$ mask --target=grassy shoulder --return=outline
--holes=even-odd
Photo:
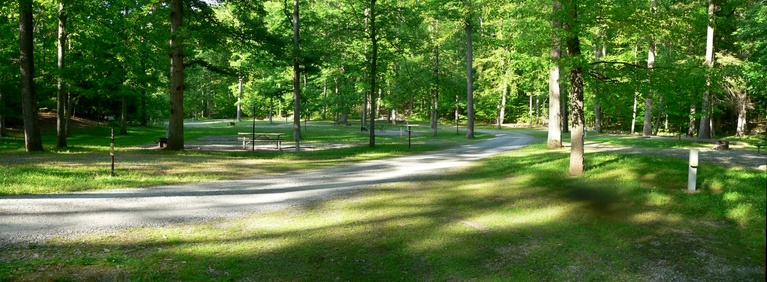
[[[55,134],[44,134],[45,153],[24,153],[23,137],[0,138],[0,195],[40,194],[131,187],[139,187],[245,178],[257,175],[318,168],[360,161],[406,155],[446,148],[474,141],[449,131],[442,131],[434,137],[427,126],[416,127],[409,149],[406,133],[402,137],[398,134],[400,127],[389,126],[387,130],[390,134],[376,137],[377,142],[374,148],[369,148],[367,132],[361,132],[359,127],[333,126],[326,122],[316,122],[303,129],[303,143],[307,145],[331,142],[345,144],[349,147],[327,150],[298,152],[287,150],[280,152],[218,152],[189,150],[178,152],[140,148],[157,142],[158,137],[165,135],[165,127],[131,128],[126,136],[115,135],[115,175],[111,177],[111,158],[110,153],[111,129],[106,127],[79,128],[68,141],[68,149],[55,150]],[[185,129],[186,142],[192,142],[208,136],[237,136],[239,132],[250,132],[253,123],[243,122],[233,127],[227,122],[218,121],[198,126],[190,126]],[[292,139],[292,127],[258,121],[255,128],[260,132],[285,132],[287,141]],[[477,134],[478,139],[490,138],[488,134]]]
[[[40,245],[7,246],[0,248],[0,280],[120,280],[143,281],[172,280],[197,281],[261,280],[266,281],[368,280],[445,281],[450,280],[515,281],[566,280],[629,281],[646,280],[765,281],[765,231],[766,197],[764,172],[705,164],[699,168],[700,193],[686,194],[686,161],[662,156],[630,156],[607,153],[587,156],[587,174],[578,180],[565,175],[569,154],[545,150],[541,144],[524,149],[485,160],[467,169],[406,182],[372,187],[349,198],[308,204],[280,211],[229,220],[133,229],[74,238],[59,238]]]

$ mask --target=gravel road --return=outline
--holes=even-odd
[[[53,236],[64,235],[75,235],[131,227],[161,225],[170,223],[185,222],[234,217],[256,212],[268,211],[306,202],[340,197],[360,189],[373,185],[403,181],[425,175],[431,175],[466,165],[471,162],[530,144],[535,139],[520,133],[493,130],[494,138],[446,150],[418,155],[371,161],[295,174],[241,180],[165,186],[136,189],[118,189],[93,192],[7,197],[0,198],[0,246],[11,243],[41,242]]]

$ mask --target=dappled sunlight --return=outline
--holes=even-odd
[[[644,212],[640,212],[632,215],[628,218],[631,222],[639,224],[655,224],[660,223],[674,225],[672,224],[677,224],[683,221],[683,217],[680,215],[670,214],[657,211],[648,211]]]

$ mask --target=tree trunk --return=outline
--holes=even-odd
[[[601,94],[601,83],[598,79],[595,83],[595,89],[593,97],[594,114],[595,118],[594,125],[594,131],[598,133],[602,133],[602,116],[601,107],[599,101],[599,97]],[[600,34],[601,38],[601,47],[598,43],[594,45],[594,49],[595,61],[598,62],[605,56],[606,50],[606,45],[603,34]],[[595,65],[595,71],[600,73],[600,65]]]
[[[662,118],[664,114],[664,109],[665,105],[664,104],[665,100],[663,95],[660,95],[659,101],[656,105],[657,111],[656,115],[655,126],[653,129],[653,135],[656,136],[658,135],[661,124]]]
[[[643,136],[648,136],[652,135],[652,116],[653,100],[652,81],[648,77],[648,85],[650,88],[645,99],[645,111],[643,127]],[[648,57],[647,64],[648,70],[651,74],[653,71],[656,54],[656,45],[654,39],[651,34],[649,40]],[[651,0],[651,13],[654,14],[656,9],[656,0]]]
[[[323,83],[323,101],[322,116],[322,120],[326,120],[327,106],[327,80],[325,79]]]
[[[237,101],[236,114],[236,118],[237,122],[241,122],[242,120],[241,113],[242,115],[242,105],[241,105],[243,97],[243,78],[241,74],[238,78],[238,94]]]
[[[573,176],[582,176],[584,171],[584,132],[585,128],[584,105],[583,97],[584,89],[583,73],[582,66],[578,65],[573,65],[569,74],[570,90],[571,94],[570,105],[573,118],[572,120],[573,126],[571,134],[571,147],[569,173]],[[574,26],[577,21],[577,1],[570,0],[567,4],[568,20],[564,25],[564,29],[568,32],[567,44],[568,54],[571,58],[577,58],[581,56],[579,37],[577,33],[578,29]]]
[[[529,106],[528,113],[529,123],[529,127],[532,128],[534,124],[533,115],[534,111],[533,104],[533,97],[531,93],[529,96]]]
[[[713,42],[714,40],[714,28],[715,22],[714,18],[715,4],[715,0],[708,0],[708,22],[707,33],[706,50],[705,63],[709,71],[706,75],[706,90],[703,96],[702,113],[698,135],[698,138],[703,138],[707,139],[712,137],[711,128],[711,90],[710,92],[711,84],[710,72],[713,68],[714,64],[713,58],[714,48]]]
[[[64,0],[59,0],[58,26],[58,66],[59,72],[57,80],[57,121],[56,125],[57,135],[57,148],[67,148],[67,137],[65,125],[66,125],[67,105],[66,92],[64,88],[63,70],[65,66],[65,51],[67,38],[66,27],[66,8]]]
[[[7,134],[6,122],[5,105],[5,96],[1,88],[0,91],[0,137],[5,137]],[[5,83],[5,79],[3,76],[1,81],[0,79],[0,83]]]
[[[171,150],[180,150],[184,149],[184,116],[183,97],[185,88],[184,83],[184,55],[182,35],[180,31],[183,23],[183,0],[171,0],[171,29],[170,52],[171,59],[170,68],[170,114],[168,130],[168,143],[166,149]]]
[[[434,81],[433,90],[430,103],[431,107],[430,116],[430,126],[433,131],[433,136],[437,136],[438,132],[438,115],[440,84],[439,74],[440,60],[440,54],[439,45],[435,44],[433,47],[434,51],[434,56],[435,62],[433,72],[433,77]],[[439,26],[437,22],[434,29],[437,34]]]
[[[122,135],[127,135],[128,133],[127,128],[128,128],[127,124],[128,112],[128,100],[125,94],[124,93],[122,99],[121,104],[121,126],[119,134]]]
[[[634,95],[633,106],[632,117],[631,132],[632,136],[635,132],[636,128],[636,122],[638,113],[637,109],[638,105],[639,90],[637,84],[635,84],[634,87]],[[639,43],[637,42],[634,47],[634,64],[638,66],[638,47]]]
[[[377,103],[377,99],[373,99],[372,95],[377,88],[376,82],[377,74],[378,44],[376,20],[376,8],[375,10],[376,0],[370,0],[370,36],[372,48],[370,80],[371,106],[369,136],[370,143],[369,141],[370,148],[375,146],[375,119]]]
[[[38,125],[37,110],[37,102],[35,94],[34,80],[34,60],[33,15],[32,0],[19,0],[20,14],[20,64],[21,84],[22,108],[24,124],[25,143],[26,152],[43,151],[42,141]]]
[[[294,31],[293,40],[293,79],[294,105],[293,118],[294,116],[293,125],[293,135],[296,146],[296,151],[300,151],[301,129],[300,123],[301,121],[300,116],[301,110],[300,103],[301,99],[300,86],[300,66],[299,27],[299,0],[294,0],[293,11],[293,33]]]
[[[474,112],[473,77],[473,56],[472,33],[472,27],[471,18],[472,17],[468,16],[465,22],[466,44],[467,48],[466,51],[467,55],[466,59],[467,73],[467,128],[466,137],[470,139],[474,139],[474,121],[475,117]],[[465,4],[468,0],[464,0]]]

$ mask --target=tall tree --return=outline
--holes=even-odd
[[[714,43],[715,21],[714,14],[716,7],[715,0],[708,0],[708,19],[707,34],[706,47],[705,64],[707,68],[706,81],[706,89],[703,96],[702,113],[698,134],[698,138],[712,138],[711,129],[711,76],[711,72],[713,69],[714,63],[713,59],[714,47]]]
[[[570,85],[570,105],[572,116],[571,147],[569,173],[573,176],[581,176],[584,171],[584,131],[585,127],[584,104],[584,91],[583,68],[581,64],[581,55],[578,20],[578,0],[566,0],[565,7],[568,16],[563,27],[567,37],[566,42],[568,55],[573,63],[568,77]]]
[[[34,62],[33,13],[32,0],[19,0],[20,16],[20,26],[19,30],[20,40],[20,61],[21,83],[22,107],[24,124],[25,142],[26,152],[43,151],[42,141],[38,125],[37,112],[37,103],[33,78],[35,74]]]
[[[370,72],[370,106],[371,104],[370,112],[369,143],[370,147],[375,147],[375,122],[377,99],[373,96],[377,88],[376,82],[377,83],[378,45],[378,41],[376,17],[376,0],[370,0],[370,37],[372,50]]]
[[[561,4],[559,0],[554,0],[553,4],[551,25],[553,30],[552,35],[552,40],[550,52],[551,66],[549,72],[549,113],[548,134],[547,147],[550,149],[562,148],[562,130],[560,104],[560,86],[559,81],[560,69],[559,67],[561,54],[561,50],[558,33],[561,28],[561,23],[558,17],[560,17],[559,13],[561,9]]]
[[[293,11],[293,79],[294,109],[293,114],[294,118],[293,123],[293,135],[296,146],[296,151],[300,150],[301,131],[300,116],[301,111],[300,64],[299,29],[299,0],[294,0]]]
[[[643,127],[643,135],[648,136],[652,135],[652,118],[653,98],[653,94],[652,87],[649,87],[647,95],[645,98],[645,111]],[[649,39],[649,43],[647,65],[648,70],[652,72],[654,67],[656,54],[656,45],[654,36],[650,35]],[[656,0],[651,0],[651,7],[650,7],[652,16],[654,16],[657,10],[656,5]],[[648,86],[653,82],[649,81]]]
[[[181,30],[183,23],[183,11],[184,9],[183,0],[171,0],[171,5],[170,16],[171,20],[170,61],[170,116],[168,128],[168,143],[166,148],[169,150],[182,150],[184,147],[184,109],[183,105],[184,83],[184,59],[183,34]]]
[[[467,79],[467,128],[466,137],[470,139],[474,138],[474,123],[475,119],[474,104],[473,81],[474,83],[473,74],[473,48],[472,33],[473,29],[472,18],[472,10],[471,0],[463,0],[466,7],[465,29],[466,37],[466,57]]]
[[[57,148],[63,148],[67,147],[67,133],[65,128],[67,115],[68,103],[68,96],[65,90],[63,75],[63,71],[65,67],[65,54],[67,38],[66,23],[67,16],[66,13],[66,0],[59,0],[58,29],[58,66],[59,72],[57,82],[57,128]]]

